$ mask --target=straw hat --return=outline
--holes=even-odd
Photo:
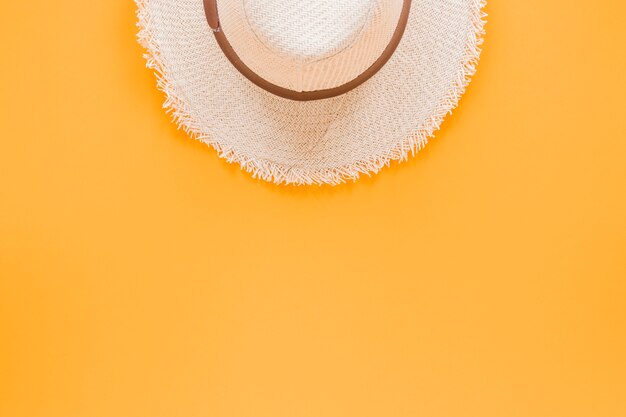
[[[147,51],[148,67],[156,69],[159,86],[167,95],[165,106],[171,111],[177,123],[194,137],[214,147],[223,158],[238,163],[256,177],[277,183],[306,184],[338,183],[377,171],[393,160],[403,160],[423,147],[448,113],[454,108],[473,74],[479,56],[484,24],[483,0],[138,0],[139,38]]]

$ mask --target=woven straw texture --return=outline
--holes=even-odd
[[[222,28],[239,57],[256,73],[273,84],[295,91],[312,91],[338,87],[354,79],[364,72],[378,59],[389,44],[398,24],[403,6],[404,0],[334,0],[330,1],[274,0],[220,0],[219,5],[219,14]]]
[[[159,88],[166,93],[166,107],[179,125],[194,137],[214,147],[223,158],[239,164],[254,176],[280,184],[336,184],[378,171],[392,160],[403,160],[423,147],[440,125],[444,118],[457,104],[475,70],[480,51],[484,26],[483,0],[413,0],[407,30],[395,54],[379,73],[355,90],[335,98],[309,102],[295,102],[275,96],[254,85],[237,72],[223,54],[207,25],[201,0],[138,0],[139,38],[147,51],[148,66],[156,70]],[[308,50],[309,55],[324,54],[314,48]],[[330,1],[317,0],[321,5]]]

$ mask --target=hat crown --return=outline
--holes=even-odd
[[[253,74],[274,89],[278,88],[298,93],[316,92],[341,88],[358,79],[366,79],[368,69],[373,68],[391,44],[394,36],[402,27],[403,15],[406,22],[410,0],[211,0],[216,2],[220,25],[220,37],[227,40],[231,62],[245,64],[245,72]]]
[[[262,44],[275,54],[305,61],[313,61],[323,59],[340,52],[351,45],[370,23],[377,0],[244,0],[246,16],[251,28]]]

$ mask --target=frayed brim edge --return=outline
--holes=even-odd
[[[253,178],[258,178],[278,184],[305,185],[325,184],[336,185],[350,181],[355,181],[363,174],[370,176],[377,173],[384,167],[395,161],[402,162],[414,155],[426,145],[428,141],[440,127],[445,117],[455,109],[475,73],[482,49],[487,14],[483,11],[487,0],[474,0],[472,20],[473,30],[468,34],[463,63],[450,90],[431,117],[418,130],[382,156],[357,162],[346,166],[315,170],[304,168],[286,167],[270,161],[259,161],[242,154],[213,140],[197,126],[186,107],[185,101],[179,96],[177,90],[167,78],[167,72],[164,66],[159,47],[155,41],[155,36],[152,30],[151,17],[145,4],[150,0],[135,0],[137,11],[138,41],[146,50],[144,57],[147,62],[147,67],[155,71],[158,88],[165,93],[166,99],[163,106],[178,126],[195,139],[207,144],[215,149],[220,157],[231,163],[237,163],[244,170],[252,174]]]

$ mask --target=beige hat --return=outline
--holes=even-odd
[[[171,111],[177,123],[194,137],[214,147],[223,158],[239,164],[256,177],[277,183],[304,184],[335,184],[358,178],[361,173],[374,173],[393,160],[403,160],[423,147],[458,101],[475,70],[483,34],[485,0],[138,0],[139,38],[147,50],[148,66],[157,70],[159,86],[167,95],[165,106]]]

